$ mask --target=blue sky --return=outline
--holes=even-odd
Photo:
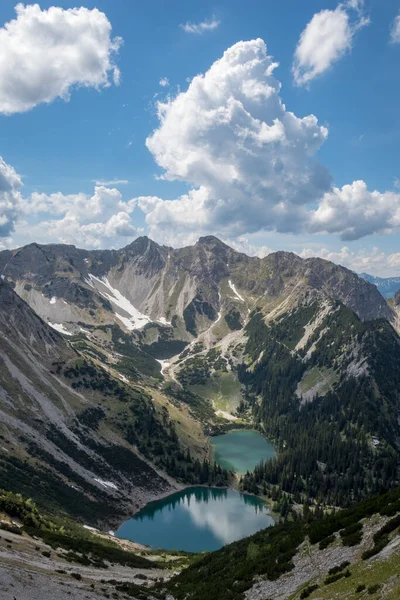
[[[40,47],[48,9],[55,6],[63,10],[53,14],[52,27],[64,27],[63,17],[76,5],[76,1],[40,2],[40,14],[20,14],[16,27],[27,44],[26,56],[17,60],[18,82],[0,92],[0,150],[5,165],[4,180],[9,181],[11,168],[18,179],[2,205],[0,197],[0,246],[13,247],[33,241],[61,241],[89,247],[121,247],[144,232],[161,242],[179,245],[193,242],[199,234],[214,233],[243,251],[262,254],[272,249],[293,250],[306,256],[318,254],[353,268],[383,274],[400,274],[399,226],[400,222],[400,192],[395,183],[399,177],[400,116],[398,111],[400,92],[399,66],[400,49],[395,30],[400,3],[396,0],[350,0],[342,2],[302,0],[203,3],[111,0],[86,1],[82,4],[88,11],[70,22],[73,48],[84,54],[85,27],[100,28],[99,55],[107,48],[106,23],[113,27],[109,40],[117,36],[123,40],[100,76],[92,62],[83,60],[78,76],[72,66],[63,68],[63,55],[55,37],[46,58]],[[242,107],[247,115],[245,153],[254,159],[236,155],[229,145],[243,123],[243,116],[231,116],[222,128],[216,120],[205,126],[198,125],[211,109],[232,107],[228,100],[214,97],[205,81],[185,97],[192,78],[205,72],[233,46],[240,53],[249,83],[262,78],[262,67],[269,64],[260,45],[234,46],[260,38],[266,43],[268,56],[278,63],[272,77],[283,86],[275,94],[285,105],[277,112],[257,97],[247,98]],[[297,63],[303,78],[310,69],[307,58],[320,68],[318,27],[326,26],[323,39],[340,36],[333,19],[347,19],[342,39],[336,39],[338,53],[320,73],[305,81],[295,81],[296,47],[303,62]],[[314,114],[319,123],[305,126],[304,138],[299,142],[296,133],[269,132],[280,137],[266,140],[253,133],[261,121],[271,128],[275,118],[284,122],[290,112],[300,119]],[[218,89],[220,76],[225,94],[236,102],[241,101],[241,81],[232,80],[232,57],[208,82]],[[60,81],[71,82],[67,101],[48,89],[53,49],[61,70]],[[16,42],[2,29],[6,44],[0,44],[0,76],[6,82],[11,73],[1,70],[14,61]],[[0,27],[16,18],[15,1],[3,0],[0,6]],[[218,181],[205,162],[207,153],[221,172],[232,167],[232,181]],[[168,102],[166,125],[157,116],[157,101]],[[322,168],[311,167],[307,150],[317,136],[322,136],[310,158]],[[277,161],[285,173],[284,182],[277,173],[263,175]],[[202,33],[184,30],[183,23],[206,24]],[[260,66],[253,70],[246,56],[252,51]],[[121,73],[119,85],[114,84],[111,71],[116,65]],[[219,164],[217,147],[230,148]],[[28,77],[37,77],[27,93],[23,83]],[[95,182],[115,181],[121,183],[101,185],[95,198]],[[198,101],[204,111],[194,117],[193,106]],[[366,187],[343,189],[361,179]],[[300,50],[301,35],[309,24],[308,36]],[[104,19],[92,18],[95,7],[105,15]],[[29,63],[36,51],[35,43],[39,48],[34,68]],[[101,189],[116,190],[104,200]],[[291,189],[305,184],[301,196]],[[148,149],[145,140],[156,133]],[[188,155],[195,157],[190,165],[184,162]],[[168,78],[168,85],[160,86],[160,79]],[[179,104],[175,100],[180,91],[183,95]],[[110,83],[105,87],[104,72]],[[307,171],[307,182],[300,176]]]

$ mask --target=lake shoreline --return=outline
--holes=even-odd
[[[164,549],[169,551],[200,552],[217,550],[223,546],[253,534],[262,529],[274,525],[275,521],[264,498],[229,487],[219,487],[204,485],[189,485],[158,500],[151,501],[142,509],[142,514],[138,517],[138,511],[122,523],[115,533],[115,539],[125,539],[154,550]]]
[[[149,494],[144,502],[137,502],[134,511],[117,527],[117,531],[132,521],[132,531],[130,540],[152,546],[152,542],[134,537],[137,528],[152,514],[152,518],[159,518],[165,507],[169,507],[170,516],[178,510],[181,502],[190,504],[185,508],[191,512],[190,500],[195,494],[199,512],[203,513],[205,504],[213,503],[215,498],[219,498],[229,506],[232,502],[243,503],[248,506],[243,510],[242,504],[236,516],[237,527],[245,527],[246,511],[250,505],[259,506],[263,514],[267,518],[264,523],[265,527],[275,523],[276,517],[273,513],[271,503],[268,498],[240,489],[240,477],[248,471],[253,471],[256,465],[262,460],[269,460],[276,456],[276,448],[265,435],[253,428],[243,428],[239,427],[217,436],[210,437],[211,459],[231,473],[227,485],[221,486],[202,484],[185,484],[170,480],[171,488],[158,493]],[[221,443],[218,448],[213,437]],[[206,529],[211,526],[207,521]],[[185,539],[181,541],[182,545],[186,543]],[[161,527],[168,527],[168,522]],[[189,522],[189,528],[194,523]]]
[[[216,486],[205,484],[187,484],[179,482],[169,477],[169,481],[171,485],[171,489],[162,491],[158,493],[149,493],[146,498],[143,497],[136,501],[136,505],[130,514],[130,517],[133,517],[141,511],[144,507],[153,502],[159,501],[177,492],[189,489],[192,487],[199,487],[221,489],[231,489],[249,496],[260,497],[250,492],[244,492],[238,488],[238,479],[244,474],[230,469],[234,474],[230,483],[225,486]],[[233,432],[250,431],[259,435],[267,442],[273,446],[272,442],[260,431],[251,427],[240,427],[236,428],[232,428],[225,433],[218,434],[218,436],[209,436],[208,440],[210,441],[213,437],[225,436]],[[212,463],[214,460],[215,452],[213,449],[212,444],[210,444],[210,459]],[[263,499],[266,505],[268,505],[268,501]]]

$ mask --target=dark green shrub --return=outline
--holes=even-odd
[[[339,532],[341,537],[344,538],[362,530],[362,523],[358,522],[355,522],[348,526],[344,529]]]
[[[311,595],[312,592],[316,590],[319,586],[317,584],[314,584],[310,585],[301,592],[300,599],[303,600]]]
[[[351,564],[350,563],[349,561],[344,561],[339,565],[335,566],[330,569],[328,573],[329,575],[333,575],[342,571]]]
[[[331,536],[326,537],[319,542],[319,549],[322,550],[326,549],[330,544],[334,542],[336,538],[335,537],[334,535],[329,535]]]
[[[342,543],[344,546],[348,546],[350,547],[355,546],[361,543],[363,535],[362,531],[357,531],[347,536],[342,538]]]
[[[333,575],[328,576],[325,580],[324,582],[327,586],[328,585],[335,582],[344,577],[346,577],[344,578],[350,577],[351,573],[348,570],[344,572],[340,572]]]

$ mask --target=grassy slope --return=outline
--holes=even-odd
[[[183,448],[189,448],[193,457],[202,459],[208,456],[208,439],[204,433],[203,428],[200,422],[194,418],[186,405],[177,403],[173,404],[170,398],[160,390],[155,389],[151,389],[151,393],[156,406],[159,411],[164,407],[168,410],[171,421],[175,423],[176,431]]]
[[[349,600],[358,600],[361,598],[367,598],[383,600],[398,600],[400,597],[400,554],[398,551],[386,559],[381,560],[377,559],[370,562],[360,562],[351,567],[350,571],[351,573],[350,577],[345,577],[331,584],[325,584],[323,580],[316,579],[311,582],[320,586],[309,596],[310,600],[340,600],[344,599]],[[306,586],[304,587],[291,596],[289,600],[296,600],[300,599],[302,591]],[[365,585],[365,590],[361,591],[357,591],[358,587]],[[374,593],[373,590],[377,584],[379,587]]]
[[[237,378],[236,373],[230,372],[216,372],[205,384],[194,385],[190,387],[193,392],[212,402],[215,410],[222,410],[231,413],[235,412],[239,405],[242,398],[242,387]]]

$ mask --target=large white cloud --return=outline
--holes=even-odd
[[[141,207],[147,214],[147,222],[152,232],[159,237],[163,231],[171,235],[183,228],[186,233],[212,231],[231,236],[263,229],[286,231],[296,231],[306,216],[305,205],[318,200],[331,186],[330,174],[312,157],[327,137],[327,129],[319,124],[314,115],[299,118],[287,110],[279,95],[281,86],[272,73],[277,65],[268,54],[264,41],[259,39],[235,44],[203,75],[195,76],[186,91],[167,101],[157,103],[160,125],[146,141],[147,146],[164,172],[163,177],[169,180],[180,180],[189,183],[193,189],[175,201],[152,200],[148,205],[142,203]]]
[[[162,242],[173,244],[191,243],[199,234],[212,233],[229,240],[259,231],[329,233],[336,234],[346,240],[358,239],[369,234],[394,230],[400,228],[400,193],[369,191],[365,181],[356,181],[339,189],[333,186],[329,171],[317,161],[315,156],[329,133],[312,114],[301,119],[288,110],[280,98],[281,86],[273,74],[277,65],[267,53],[265,43],[259,39],[235,44],[203,75],[196,76],[185,91],[157,105],[160,125],[145,142],[163,171],[162,178],[186,182],[189,186],[188,192],[173,200],[150,197],[138,199],[138,204],[145,214],[151,235]],[[362,3],[352,0],[351,9],[361,11]]]
[[[342,3],[334,10],[322,10],[314,15],[302,33],[295,51],[293,66],[293,73],[295,81],[298,85],[308,84],[311,80],[325,72],[347,52],[351,49],[355,32],[369,23],[369,19],[363,15],[363,0],[349,0],[348,2]]]
[[[310,215],[309,231],[333,233],[339,234],[343,240],[354,240],[373,233],[381,233],[396,229],[400,226],[400,194],[392,192],[369,191],[364,181],[356,181],[349,185],[345,185],[341,188],[335,188],[324,195],[317,210]]]
[[[38,4],[25,6],[19,3],[16,7],[17,18],[4,25],[0,30],[0,113],[11,114],[26,111],[41,103],[48,103],[59,97],[68,101],[73,86],[93,87],[99,89],[110,85],[110,78],[118,85],[120,74],[114,60],[121,43],[121,38],[111,38],[111,25],[105,14],[96,9],[90,10],[84,7],[65,10],[58,7],[52,7],[47,10],[41,10]]]

